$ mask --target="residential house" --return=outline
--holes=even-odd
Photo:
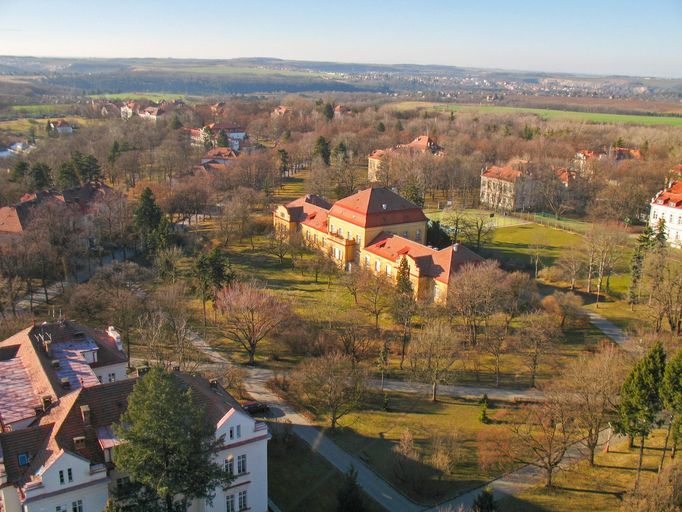
[[[48,121],[48,125],[51,131],[56,133],[60,135],[69,135],[73,133],[73,127],[69,123],[62,119],[54,121]]]
[[[341,119],[348,116],[352,115],[353,113],[352,109],[350,107],[343,105],[336,105],[334,108],[334,119]]]
[[[162,116],[163,116],[165,112],[162,108],[154,106],[149,106],[139,112],[139,116],[143,119],[155,122]]]
[[[329,255],[338,265],[350,271],[354,266],[380,273],[395,281],[402,258],[407,258],[416,298],[445,302],[447,295],[447,288],[451,275],[464,264],[480,261],[480,257],[465,247],[457,245],[439,250],[424,245],[427,226],[427,218],[419,207],[386,188],[369,188],[331,204],[316,195],[307,195],[285,205],[278,205],[273,214],[273,222],[276,230],[290,236],[299,236],[305,244],[315,247]]]
[[[443,154],[443,148],[438,145],[434,140],[427,135],[420,135],[409,143],[405,144],[400,144],[392,148],[374,150],[368,157],[368,179],[371,183],[379,181],[379,172],[382,166],[386,164],[386,161],[390,154],[398,152],[413,155],[430,153],[435,156],[439,156]]]
[[[47,202],[53,201],[63,203],[75,209],[84,215],[90,214],[94,206],[108,196],[116,192],[105,184],[98,182],[90,182],[81,186],[70,188],[62,191],[50,190],[42,190],[23,195],[18,203],[12,206],[0,207],[0,251],[10,245],[12,241],[19,239],[21,235],[29,226],[34,209]]]
[[[139,115],[141,107],[140,104],[134,101],[128,101],[121,106],[120,110],[120,114],[122,119],[130,119],[135,115]]]
[[[111,326],[105,331],[95,330],[67,320],[31,326],[0,342],[0,432],[10,432],[36,425],[51,404],[56,403],[65,395],[80,388],[96,386],[102,383],[126,380],[127,358],[118,332]]]
[[[211,123],[201,128],[192,128],[188,130],[192,145],[200,147],[205,146],[207,143],[215,145],[222,130],[228,138],[230,147],[235,151],[239,151],[243,145],[247,137],[245,129],[237,124],[224,122],[225,123]]]
[[[671,181],[666,188],[658,192],[651,202],[649,221],[649,225],[656,230],[663,221],[667,240],[671,246],[679,248],[682,247],[682,181]]]
[[[234,161],[238,156],[236,152],[232,148],[228,147],[216,147],[209,150],[201,159],[201,164],[211,163],[215,163],[219,164],[226,165]]]
[[[79,512],[104,510],[107,500],[114,497],[114,491],[128,482],[128,477],[116,468],[114,447],[124,441],[116,436],[113,427],[125,410],[128,398],[140,376],[101,384],[78,385],[69,389],[57,387],[58,396],[46,395],[31,403],[33,420],[29,425],[0,434],[0,508],[5,512]],[[267,443],[270,436],[266,424],[255,420],[244,411],[238,402],[217,383],[176,371],[173,375],[192,391],[197,403],[206,410],[208,420],[216,429],[216,435],[224,441],[214,459],[233,472],[235,478],[227,488],[216,488],[212,505],[205,500],[194,500],[187,510],[191,512],[202,512],[247,510],[262,512],[268,511],[267,470]],[[22,381],[24,390],[28,389],[26,380],[50,391],[50,381],[42,373],[20,368],[0,382],[0,396],[5,396],[5,390],[12,389],[11,397],[25,396],[13,382]],[[14,337],[0,344],[0,352],[5,358],[15,346]],[[43,355],[44,361],[41,367],[51,369],[49,357]],[[39,338],[36,343],[36,350],[41,350]]]
[[[284,117],[288,116],[292,114],[292,110],[288,107],[283,105],[279,105],[281,106],[276,107],[271,114],[272,119],[273,118]]]
[[[603,160],[609,161],[613,163],[618,163],[625,160],[642,160],[643,156],[640,150],[635,148],[615,147],[611,147],[597,151],[585,149],[578,151],[575,156],[573,162],[573,167],[583,176],[591,176],[593,172],[592,166],[593,162]]]
[[[480,187],[480,204],[491,209],[509,211],[533,209],[537,203],[536,188],[533,176],[523,169],[523,164],[509,164],[504,166],[491,166],[482,173]]]

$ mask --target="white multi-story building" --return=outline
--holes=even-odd
[[[128,477],[116,470],[113,448],[121,442],[111,427],[118,422],[138,378],[125,378],[125,360],[120,341],[112,328],[106,334],[84,329],[68,321],[31,327],[0,343],[0,419],[3,427],[0,436],[0,511],[8,512],[100,512]],[[233,471],[235,478],[227,489],[216,489],[212,504],[196,499],[187,510],[191,512],[207,512],[248,510],[256,512],[267,512],[267,442],[270,436],[266,424],[250,417],[234,398],[215,382],[175,371],[174,376],[193,391],[196,401],[205,407],[208,421],[215,425],[216,435],[224,441],[215,459]],[[119,361],[112,361],[113,350],[121,353]]]
[[[667,240],[672,247],[682,247],[682,181],[672,181],[667,188],[658,192],[651,202],[651,206],[649,220],[649,224],[652,228],[657,229],[661,221],[663,221]]]

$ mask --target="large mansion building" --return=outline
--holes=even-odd
[[[381,180],[380,172],[383,165],[387,165],[387,160],[392,153],[400,152],[413,155],[429,153],[433,155],[443,155],[443,149],[431,138],[427,135],[420,135],[409,143],[405,144],[400,144],[394,147],[386,149],[375,149],[368,157],[368,182],[376,182]]]
[[[661,221],[664,221],[665,232],[667,241],[674,247],[682,247],[682,181],[672,181],[668,187],[658,192],[651,202],[649,224],[652,228],[656,229]]]
[[[535,183],[531,176],[518,166],[512,165],[492,166],[482,173],[480,187],[480,204],[495,210],[504,210],[509,211],[532,209],[536,204]]]
[[[464,264],[482,260],[479,256],[459,244],[439,250],[424,245],[426,238],[427,218],[419,207],[386,188],[369,188],[331,204],[317,195],[307,195],[275,209],[273,219],[275,229],[290,236],[298,234],[307,245],[318,248],[326,253],[343,268],[350,270],[355,266],[383,274],[395,281],[401,260],[406,257],[409,265],[411,281],[417,298],[440,302],[445,300],[451,275]]]
[[[108,499],[114,498],[114,490],[123,488],[129,479],[115,467],[114,447],[122,442],[112,428],[126,408],[128,398],[139,377],[128,378],[126,372],[127,360],[118,334],[112,327],[105,331],[96,331],[66,320],[29,327],[0,343],[0,512],[99,512],[104,510]],[[249,510],[256,512],[267,512],[267,444],[269,436],[266,424],[255,420],[244,411],[238,402],[216,382],[174,371],[174,376],[193,391],[196,401],[205,408],[208,421],[215,425],[217,436],[224,436],[224,444],[214,457],[232,471],[235,477],[227,489],[215,489],[215,497],[212,504],[196,499],[187,511],[200,512]]]

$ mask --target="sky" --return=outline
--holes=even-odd
[[[0,0],[0,55],[19,55],[76,57],[158,57],[224,59],[243,57],[275,57],[284,59],[393,64],[406,63],[593,74],[615,74],[682,78],[682,0],[473,0],[432,0],[428,1],[346,0],[333,2],[320,0],[193,0]]]

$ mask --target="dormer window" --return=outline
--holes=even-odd
[[[84,436],[73,437],[74,446],[76,450],[81,450],[85,448],[85,441],[86,441]]]

